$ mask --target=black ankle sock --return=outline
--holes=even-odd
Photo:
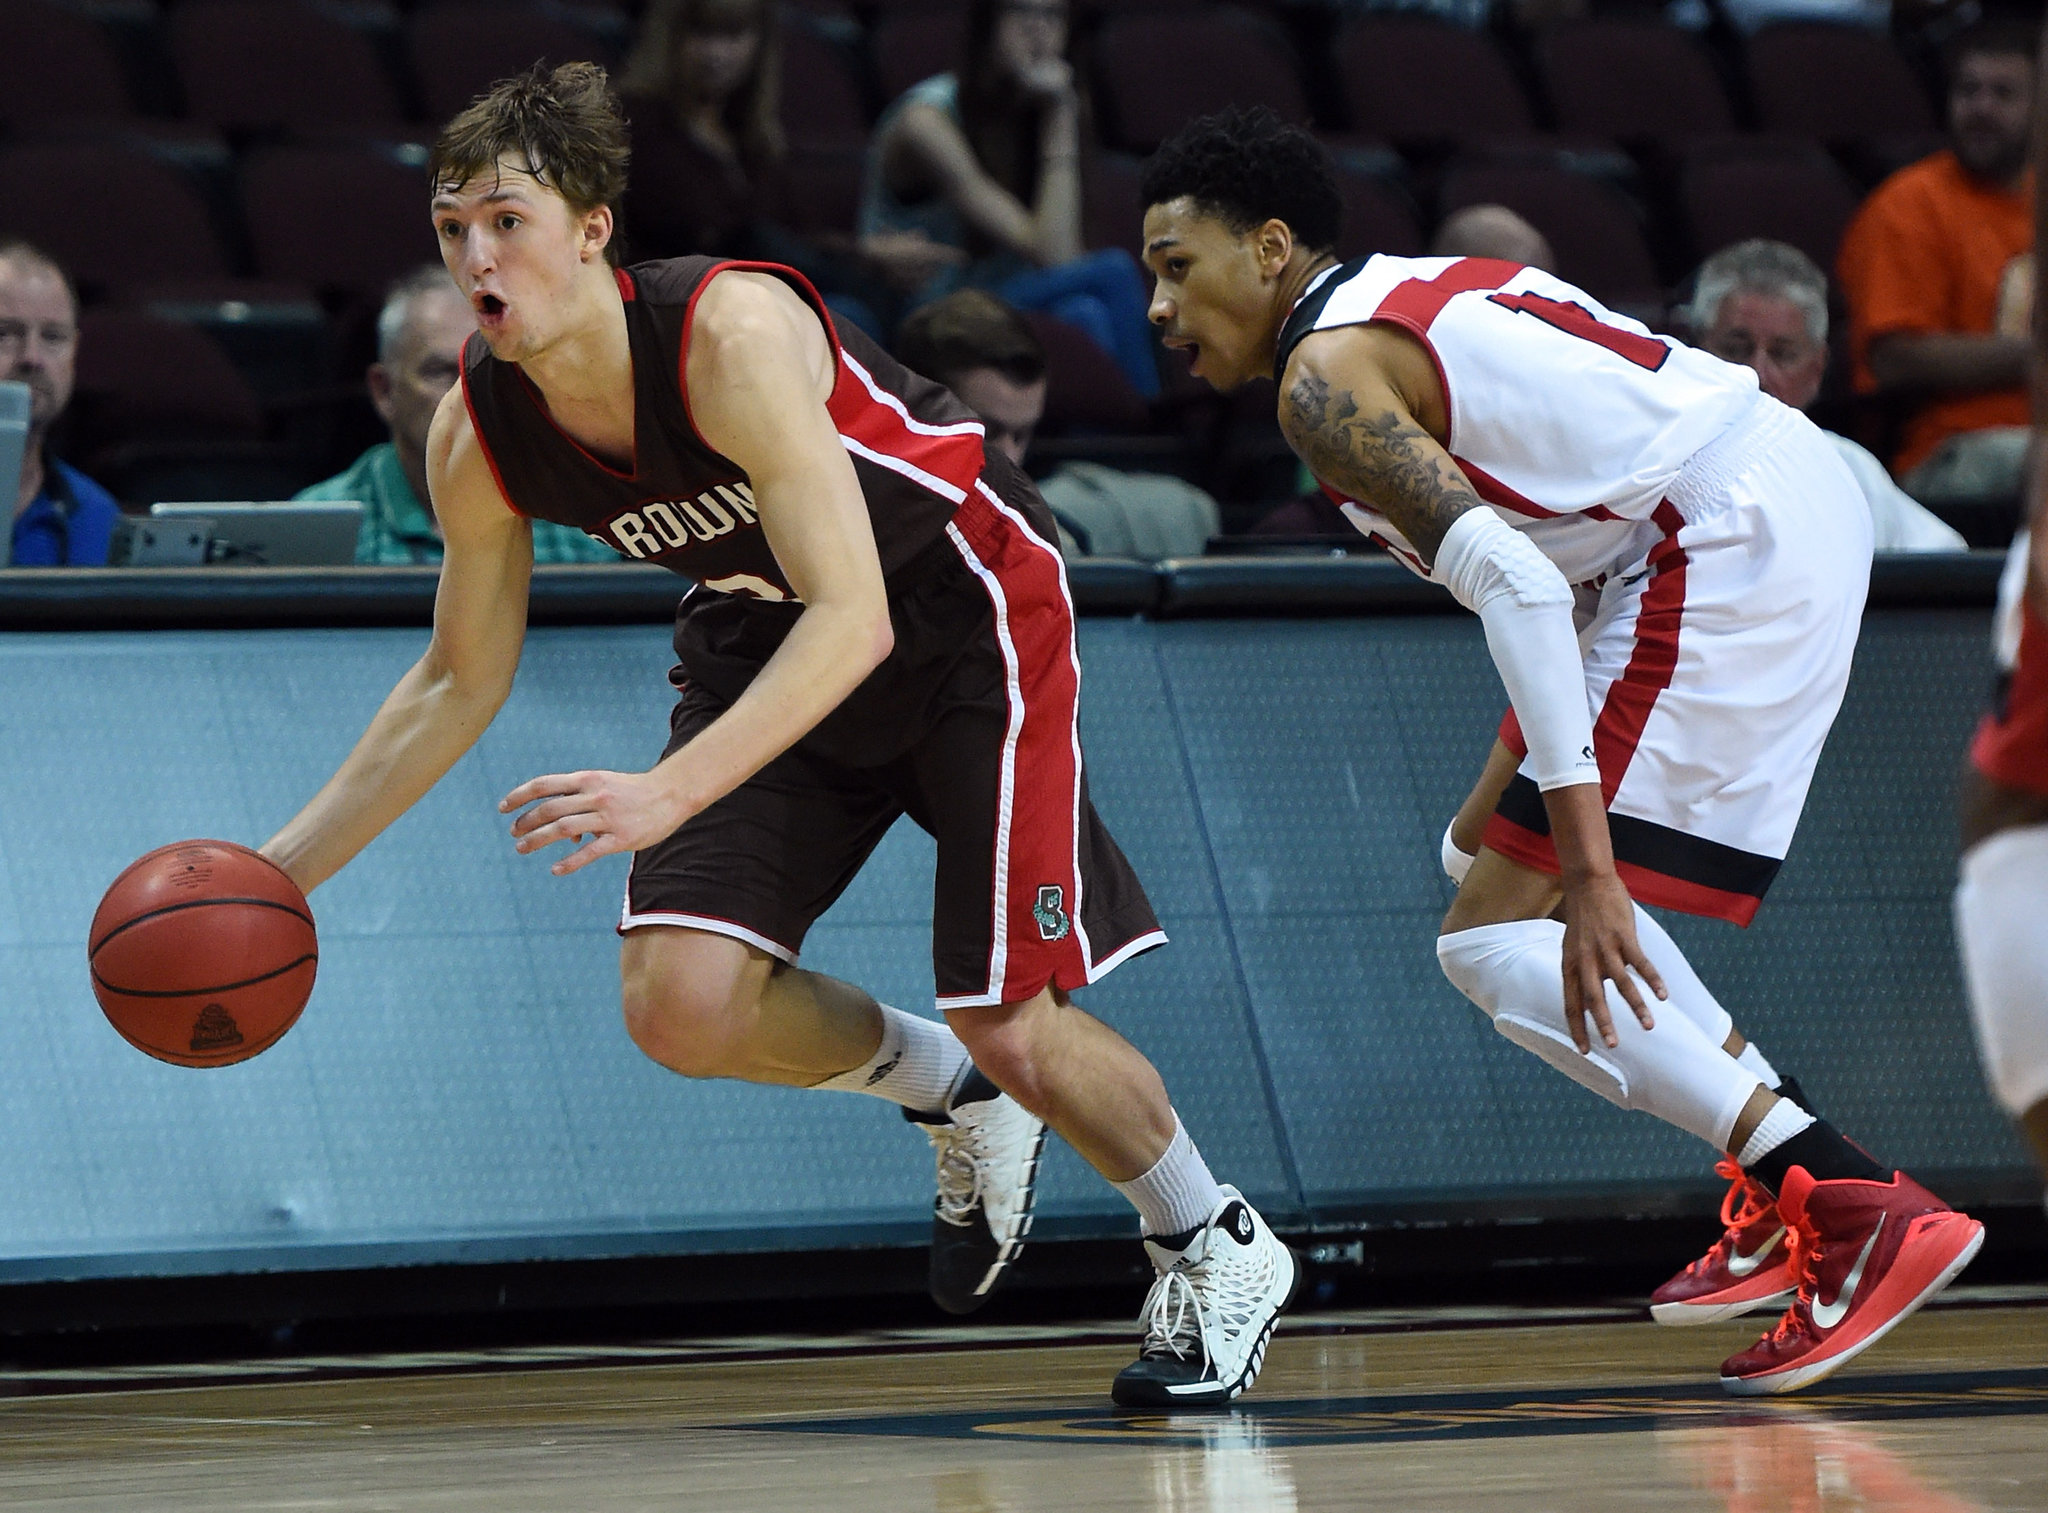
[[[1795,1077],[1783,1076],[1778,1086],[1772,1090],[1780,1097],[1788,1100],[1817,1118],[1821,1117],[1818,1109]]]
[[[1890,1181],[1894,1173],[1879,1166],[1870,1156],[1846,1140],[1833,1126],[1818,1118],[1812,1125],[1785,1141],[1745,1169],[1776,1196],[1791,1166],[1803,1166],[1813,1178],[1820,1181],[1843,1179]]]

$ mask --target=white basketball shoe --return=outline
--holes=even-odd
[[[1233,1400],[1256,1381],[1279,1313],[1291,1302],[1301,1279],[1298,1260],[1234,1188],[1224,1186],[1222,1201],[1204,1224],[1186,1235],[1145,1238],[1145,1245],[1159,1273],[1139,1318],[1146,1331],[1138,1360],[1118,1374],[1111,1390],[1114,1402],[1127,1406],[1221,1405]]]
[[[905,1117],[923,1127],[935,1150],[936,1178],[929,1285],[933,1300],[948,1313],[965,1314],[982,1307],[1022,1248],[1031,1224],[1036,1176],[1046,1137],[1047,1127],[970,1065],[942,1115],[928,1116],[905,1110]]]

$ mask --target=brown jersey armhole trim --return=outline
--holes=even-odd
[[[803,297],[823,324],[832,356],[834,393],[843,372],[840,341],[831,316],[823,300],[806,276],[790,266],[765,261],[721,260],[708,268],[691,293],[685,307],[679,344],[677,376],[685,420],[698,442],[715,455],[722,456],[703,436],[696,423],[691,409],[687,369],[695,313],[698,301],[715,277],[726,271],[749,271],[769,273],[789,284]]]
[[[460,381],[465,409],[472,427],[472,431],[501,495],[508,507],[521,518],[531,518],[516,504],[506,486],[494,455],[486,438],[484,429],[478,419],[471,390],[470,375],[470,364],[468,360],[469,342],[480,339],[480,334],[473,333],[465,339],[459,370]]]

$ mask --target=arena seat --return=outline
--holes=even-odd
[[[1808,23],[1781,23],[1760,29],[1746,44],[1746,64],[1761,129],[1831,141],[1933,130],[1937,124],[1926,91],[1894,44],[1882,34],[1855,27]]]
[[[893,100],[912,85],[929,76],[954,69],[964,49],[966,33],[966,8],[956,5],[930,5],[885,11],[872,31],[872,46],[878,80],[884,101]]]
[[[1539,36],[1535,51],[1560,131],[1617,140],[1674,139],[1731,132],[1736,124],[1729,99],[1704,49],[1686,32],[1654,22],[1617,18],[1561,23]]]
[[[1136,157],[1125,154],[1097,151],[1083,154],[1083,237],[1088,248],[1121,247],[1137,255],[1141,238],[1143,210],[1139,189],[1141,165]]]
[[[1042,312],[1022,312],[1044,350],[1046,359],[1047,401],[1042,425],[1051,432],[1077,428],[1100,431],[1131,432],[1146,430],[1150,419],[1148,407],[1110,356],[1077,327]]]
[[[790,142],[840,146],[865,142],[869,120],[862,87],[845,50],[794,15],[782,26],[782,120]]]
[[[1446,174],[1439,195],[1439,214],[1482,203],[1499,203],[1515,211],[1540,229],[1557,254],[1560,276],[1605,302],[1632,307],[1660,302],[1660,284],[1636,209],[1613,185],[1554,164],[1534,162],[1463,161],[1453,164]]]
[[[244,160],[241,172],[243,200],[256,271],[260,277],[298,282],[329,294],[376,295],[389,281],[438,256],[428,210],[429,190],[420,168],[374,148],[279,146],[254,150]]]
[[[437,0],[409,17],[405,35],[406,53],[428,117],[438,123],[455,115],[498,80],[524,72],[538,60],[552,65],[579,60],[594,61],[612,70],[618,61],[611,47],[588,30],[572,24],[548,9],[498,0]]]
[[[1283,33],[1268,20],[1236,6],[1190,7],[1163,11],[1137,10],[1112,15],[1104,22],[1093,47],[1093,91],[1097,120],[1106,142],[1127,151],[1147,153],[1192,118],[1232,105],[1265,104],[1290,121],[1307,124],[1310,112],[1291,47]]]
[[[0,123],[18,126],[60,119],[122,119],[134,115],[118,56],[108,35],[90,19],[42,0],[0,0]]]
[[[396,86],[366,35],[327,11],[296,0],[186,0],[168,16],[169,48],[193,119],[225,128],[394,128],[403,118]]]
[[[201,332],[186,324],[127,309],[89,309],[82,315],[77,370],[77,402],[90,412],[90,428],[102,435],[129,439],[158,436],[192,439],[252,439],[263,432],[263,414],[255,394],[220,347]]]
[[[1337,164],[1338,185],[1343,198],[1343,217],[1337,250],[1339,257],[1346,259],[1381,253],[1404,257],[1421,255],[1424,243],[1411,200],[1383,176],[1347,166],[1340,157]]]
[[[799,141],[791,145],[783,162],[788,191],[787,218],[791,228],[807,235],[836,233],[851,236],[856,229],[866,150],[857,142],[846,145]]]
[[[1766,237],[1798,247],[1824,269],[1832,268],[1841,234],[1860,201],[1856,190],[1833,160],[1812,143],[1719,143],[1689,152],[1679,178],[1679,198],[1694,263],[1730,244],[1753,237]]]
[[[1490,37],[1416,15],[1368,15],[1345,27],[1336,41],[1335,64],[1351,129],[1398,141],[1457,141],[1481,137],[1522,135],[1534,130],[1534,118],[1524,91]]]
[[[102,143],[22,144],[0,150],[0,230],[38,243],[63,264],[88,295],[135,284],[223,280],[231,273],[206,205],[190,177],[140,149]]]

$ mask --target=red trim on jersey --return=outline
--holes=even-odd
[[[482,340],[480,333],[473,332],[465,340],[458,361],[459,377],[465,409],[474,438],[504,501],[513,512],[523,518],[529,518],[512,498],[476,416],[471,394],[470,375],[467,353],[469,340]]]
[[[1079,674],[1073,611],[1058,550],[975,487],[954,516],[953,526],[987,575],[1010,679],[1012,737],[1003,775],[1004,803],[998,806],[995,855],[1002,893],[992,895],[992,950],[988,995],[1000,1004],[1028,1001],[1051,983],[1068,992],[1089,983],[1092,963],[1083,920],[1078,854],[1081,807],[1081,765],[1077,729]],[[1060,939],[1048,940],[1034,912],[1041,888],[1058,888],[1067,927]]]
[[[1550,510],[1528,499],[1463,457],[1452,457],[1473,484],[1475,492],[1486,502],[1532,518],[1547,519],[1563,518],[1563,513]],[[1582,517],[1617,523],[1624,519],[1605,506],[1595,505],[1577,513]]]
[[[1724,919],[1744,928],[1750,924],[1762,901],[1755,896],[1719,889],[1617,859],[1615,868],[1633,901],[1704,917]],[[1522,865],[1555,877],[1561,871],[1552,838],[1532,831],[1496,813],[1488,819],[1481,844]]]
[[[633,302],[637,297],[637,288],[629,272],[622,268],[615,268],[615,281],[625,302]]]
[[[868,452],[903,463],[958,495],[972,498],[986,461],[981,430],[973,421],[962,421],[920,429],[898,396],[894,405],[876,396],[881,386],[869,389],[874,377],[846,356],[827,408],[841,436]]]
[[[1667,534],[1647,556],[1652,576],[1639,601],[1634,630],[1635,645],[1626,667],[1610,686],[1594,728],[1594,747],[1602,778],[1603,803],[1610,804],[1635,753],[1657,699],[1669,685],[1676,668],[1687,577],[1687,555],[1676,539],[1684,523],[1676,508],[1666,501],[1660,503],[1652,519]]]
[[[685,307],[677,363],[677,377],[686,422],[699,442],[715,454],[720,456],[698,429],[691,409],[687,369],[694,318],[698,302],[711,283],[719,274],[729,271],[752,271],[772,274],[797,287],[823,324],[835,366],[835,386],[844,377],[839,339],[834,324],[822,298],[808,279],[794,268],[772,262],[748,260],[724,260],[709,268],[692,291]]]
[[[1524,265],[1491,258],[1462,258],[1431,279],[1407,279],[1390,290],[1367,320],[1388,322],[1406,328],[1423,346],[1433,366],[1445,400],[1446,450],[1451,448],[1453,429],[1452,393],[1446,369],[1427,333],[1450,299],[1461,293],[1496,289],[1520,271]]]
[[[1514,709],[1510,706],[1503,717],[1498,730],[1498,738],[1518,759],[1527,757],[1528,748],[1527,740]]]
[[[1983,718],[1971,742],[1969,753],[1972,764],[1986,777],[2004,786],[2048,796],[2048,628],[2035,613],[2030,601],[2022,599],[2022,627],[2016,663],[1997,707]]]

